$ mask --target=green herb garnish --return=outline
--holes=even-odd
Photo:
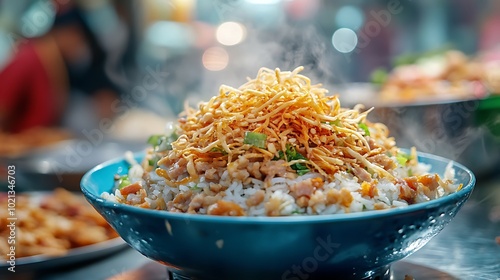
[[[196,183],[194,186],[190,188],[190,189],[194,191],[200,190],[203,188],[200,188]]]
[[[227,155],[228,154],[223,148],[219,147],[214,147],[209,151],[211,152],[215,152],[220,153],[224,155]]]
[[[148,138],[147,143],[149,144],[153,146],[154,146],[158,145],[159,141],[159,140],[162,135],[152,135]]]
[[[340,120],[338,118],[337,120],[328,122],[324,121],[321,123],[332,125],[332,126],[343,127],[343,126]]]
[[[305,157],[296,150],[291,144],[287,144],[286,148],[286,157],[288,161],[304,159],[305,160],[307,160],[307,158]]]
[[[278,150],[278,156],[273,156],[275,157],[271,160],[276,160],[285,159],[284,152],[280,150],[279,152]]]
[[[158,156],[154,155],[151,159],[148,160],[148,165],[151,166],[156,167],[157,165],[157,163],[159,160]]]
[[[360,123],[358,124],[359,128],[360,128],[364,131],[365,135],[366,136],[370,136],[370,132],[368,126],[367,127],[366,123]]]
[[[306,160],[308,159],[298,152],[297,151],[291,144],[287,144],[285,153],[282,150],[278,151],[278,156],[273,158],[273,160],[285,159],[285,155],[286,155],[286,160],[289,162],[295,160]],[[293,170],[295,170],[299,176],[303,175],[309,172],[310,170],[305,163],[295,163],[290,166]]]
[[[148,138],[147,143],[148,143],[154,147],[154,151],[156,152],[160,152],[168,150],[172,150],[172,148],[171,143],[177,140],[179,136],[174,131],[173,133],[167,136],[168,135],[153,135]]]
[[[338,127],[342,127],[342,123],[341,122],[338,118],[337,120],[330,122],[330,125],[334,125]]]
[[[300,169],[296,169],[297,174],[300,176],[301,176],[309,172],[310,171],[305,164],[298,163],[293,165],[292,164],[292,168],[293,170],[295,165],[295,168],[299,168]]]
[[[307,160],[307,158],[305,157],[296,150],[292,145],[288,144],[287,147],[286,154],[286,158],[288,162],[295,160]],[[291,165],[292,170],[296,170],[298,175],[303,175],[309,172],[310,171],[306,164],[302,163],[296,163]]]
[[[122,175],[118,180],[118,189],[121,189],[127,186],[131,185],[131,183],[128,175]]]
[[[260,133],[255,132],[251,132],[247,131],[246,133],[245,131],[244,144],[249,144],[259,148],[266,148],[266,145],[267,135]]]
[[[411,161],[411,156],[404,153],[399,153],[396,155],[396,159],[398,163],[402,166],[405,166],[410,159]]]

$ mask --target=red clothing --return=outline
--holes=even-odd
[[[480,50],[485,51],[489,51],[494,49],[500,47],[500,39],[498,35],[498,31],[500,27],[500,17],[496,16],[487,19],[481,31],[481,36],[480,40],[479,45]]]
[[[0,69],[0,130],[4,129],[8,132],[18,132],[32,127],[41,126],[52,126],[56,124],[59,116],[56,97],[56,87],[53,85],[45,66],[44,66],[33,42],[30,42],[21,44],[11,61],[7,64],[5,68]]]

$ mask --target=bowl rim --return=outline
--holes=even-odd
[[[148,209],[130,205],[113,202],[96,195],[89,190],[87,186],[95,172],[109,166],[118,164],[124,161],[124,156],[109,160],[98,165],[86,172],[82,178],[80,184],[81,189],[87,200],[92,201],[103,207],[126,213],[134,213],[169,220],[177,220],[211,223],[242,224],[294,224],[299,223],[304,224],[332,222],[347,222],[369,220],[383,217],[387,218],[434,208],[465,197],[470,196],[476,183],[476,178],[472,171],[463,165],[455,161],[439,156],[426,153],[418,152],[418,158],[425,158],[435,161],[448,162],[453,162],[453,166],[466,172],[470,179],[459,191],[447,195],[433,200],[410,205],[405,207],[352,213],[344,213],[321,215],[299,215],[274,217],[262,216],[240,216],[236,217],[228,216],[217,216],[198,214],[180,213],[170,212],[163,210]],[[144,152],[134,153],[135,158],[143,156]],[[400,149],[404,152],[408,149]]]

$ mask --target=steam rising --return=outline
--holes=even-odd
[[[340,71],[336,71],[335,61],[339,59],[329,41],[324,35],[320,34],[315,26],[303,24],[290,25],[284,22],[272,28],[263,28],[247,25],[248,32],[246,40],[240,45],[227,49],[229,53],[229,64],[224,71],[213,73],[206,73],[200,87],[200,95],[195,99],[206,100],[218,93],[218,89],[221,84],[225,84],[236,87],[246,82],[246,77],[254,77],[260,67],[277,68],[284,70],[292,70],[301,65],[305,67],[304,74],[311,78],[313,83],[322,83],[325,87],[330,89],[344,79]]]

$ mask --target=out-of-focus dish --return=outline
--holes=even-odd
[[[481,54],[480,59],[482,61],[484,69],[484,80],[485,84],[491,93],[495,95],[500,95],[500,46],[487,52]]]
[[[357,83],[353,84],[347,84],[337,90],[344,104],[356,104],[362,102],[367,106],[374,106],[373,110],[368,117],[371,122],[382,122],[387,126],[392,136],[396,139],[399,146],[405,148],[415,147],[419,151],[439,155],[461,163],[469,167],[476,176],[483,177],[495,174],[499,170],[500,162],[500,122],[498,122],[500,114],[500,96],[492,95],[482,99],[474,99],[424,100],[409,102],[392,102],[380,100],[378,88],[372,84],[364,83]]]
[[[114,139],[106,138],[99,130],[88,137],[84,137],[58,142],[39,149],[33,150],[28,154],[14,158],[0,160],[0,164],[7,168],[8,164],[16,166],[16,189],[24,191],[48,191],[53,190],[56,186],[64,188],[71,191],[79,191],[79,184],[83,174],[94,166],[110,158],[121,156],[128,150],[137,151],[142,151],[147,145],[143,142]],[[5,185],[2,190],[7,190]],[[7,174],[6,170],[3,174]]]
[[[342,108],[337,96],[326,96],[327,90],[318,85],[312,85],[310,80],[299,73],[300,67],[291,72],[262,68],[256,77],[237,89],[227,86],[222,86],[219,94],[206,103],[201,103],[198,109],[187,108],[171,132],[151,137],[150,141],[154,148],[150,148],[142,164],[138,164],[129,156],[131,165],[128,174],[117,177],[117,191],[103,196],[113,201],[142,207],[176,212],[230,216],[280,216],[346,213],[395,208],[432,200],[454,192],[462,186],[454,183],[454,175],[451,162],[447,172],[440,175],[428,172],[431,167],[418,162],[416,150],[408,154],[399,150],[384,124],[366,121],[368,113],[362,106],[356,106],[352,109]]]
[[[9,165],[17,165],[18,162],[32,157],[40,151],[49,147],[73,138],[73,135],[67,130],[62,128],[48,127],[36,127],[17,133],[10,133],[0,132],[0,191],[7,191],[7,170]],[[28,186],[29,184],[24,185],[22,182],[23,177],[19,177],[20,183],[18,190],[28,190],[23,186]],[[44,181],[35,181],[33,186],[43,185]],[[53,184],[51,188],[58,184]]]
[[[413,146],[422,151],[447,157],[470,167],[477,176],[487,176],[495,173],[499,170],[500,156],[500,138],[491,132],[495,125],[487,122],[489,120],[481,120],[485,112],[479,109],[482,101],[478,100],[470,100],[441,103],[404,106],[389,106],[376,108],[372,115],[373,120],[385,121],[394,136],[398,137],[400,145],[407,147]]]
[[[68,131],[64,129],[58,128],[37,127],[16,134],[4,133],[0,132],[0,154],[0,158],[14,158],[26,155],[39,148],[48,146],[55,143],[72,138],[72,134]]]
[[[372,73],[372,82],[380,86],[380,101],[386,103],[410,103],[426,101],[426,102],[435,101],[473,99],[486,96],[491,89],[487,86],[495,86],[495,74],[492,66],[483,62],[478,58],[474,59],[468,57],[462,52],[455,50],[450,50],[444,51],[440,50],[418,55],[407,55],[399,57],[396,61],[396,66],[389,72],[382,69],[378,69]]]
[[[110,241],[118,237],[117,233],[110,226],[85,200],[83,196],[74,194],[63,189],[57,189],[52,192],[19,193],[15,196],[9,197],[7,193],[0,193],[0,257],[4,263],[9,260],[12,245],[15,249],[16,264],[37,262],[54,258],[61,258],[73,254],[75,249]],[[13,228],[15,232],[15,238],[11,237]]]
[[[109,256],[122,250],[128,246],[119,236],[102,242],[68,250],[67,254],[54,256],[44,255],[38,255],[16,259],[15,265],[17,266],[16,271],[29,272],[40,271],[44,271],[52,269],[61,269],[67,266],[69,266],[97,260]],[[0,271],[0,276],[13,273],[7,270],[11,265],[6,261],[2,261],[0,265],[0,269],[4,269],[3,273]]]

